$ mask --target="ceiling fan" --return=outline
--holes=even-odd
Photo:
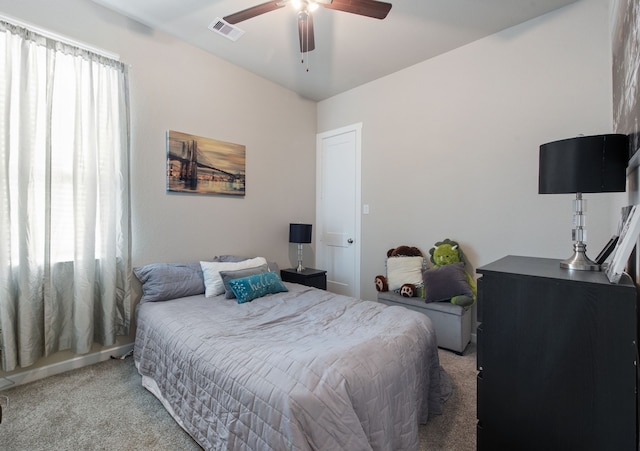
[[[392,6],[391,4],[375,0],[280,0],[278,1],[271,1],[257,5],[227,16],[222,19],[230,24],[235,24],[243,21],[283,7],[291,3],[298,12],[297,22],[301,53],[309,52],[315,49],[313,22],[311,13],[321,6],[326,8],[350,13],[378,19],[385,19]]]

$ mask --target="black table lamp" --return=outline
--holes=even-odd
[[[311,243],[312,229],[312,224],[303,224],[291,223],[289,231],[289,243],[298,243],[298,265],[296,269],[297,272],[301,272],[305,269],[302,265],[303,255],[303,243]]]
[[[605,134],[607,135],[583,136],[548,143],[540,146],[539,165],[539,194],[549,194],[576,193],[576,198],[573,202],[574,214],[572,236],[574,243],[574,253],[572,257],[559,263],[562,268],[578,270],[599,271],[601,267],[586,256],[586,236],[585,222],[586,200],[582,200],[582,193],[624,192],[626,185],[626,169],[628,161],[628,136],[620,134]]]

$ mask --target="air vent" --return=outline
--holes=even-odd
[[[244,31],[237,27],[227,22],[220,18],[217,18],[207,27],[212,31],[221,35],[235,42],[244,34]]]

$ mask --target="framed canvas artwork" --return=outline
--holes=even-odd
[[[640,3],[636,0],[613,0],[612,5],[613,24],[612,28],[613,82],[613,117],[615,133],[627,134],[629,138],[629,158],[633,157],[640,148],[640,38]]]
[[[244,145],[231,143],[170,130],[167,134],[167,191],[209,195],[222,195],[245,196],[245,181],[246,149]]]

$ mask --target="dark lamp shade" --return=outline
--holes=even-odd
[[[602,135],[577,137],[548,143],[540,146],[539,163],[539,194],[586,193],[611,192],[624,192],[626,187],[626,169],[628,161],[628,136],[621,134],[608,134]]]
[[[290,223],[289,240],[290,243],[311,243],[312,231],[312,224],[296,224],[292,223],[291,225]]]

